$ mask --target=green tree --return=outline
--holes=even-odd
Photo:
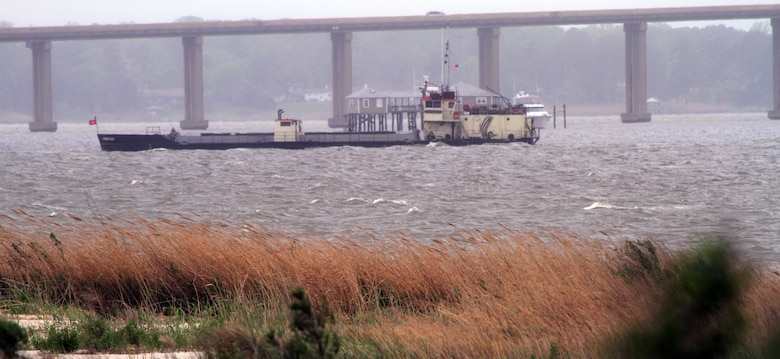
[[[327,328],[327,323],[332,320],[332,312],[325,301],[318,313],[313,311],[311,303],[302,288],[297,288],[292,293],[292,301],[290,305],[292,313],[292,320],[290,326],[293,331],[293,338],[285,344],[286,357],[293,358],[334,358],[340,350],[340,340],[338,336]]]
[[[746,269],[738,263],[735,256],[725,241],[717,238],[707,238],[698,247],[682,256],[675,265],[675,277],[667,283],[660,299],[659,305],[653,314],[649,323],[638,323],[624,335],[611,344],[611,354],[618,357],[643,358],[714,358],[725,357],[737,350],[741,342],[746,323],[740,308],[740,296],[748,278]]]

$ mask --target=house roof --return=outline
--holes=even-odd
[[[347,98],[382,98],[386,97],[385,95],[380,92],[376,92],[376,91],[366,86],[365,87],[348,95]]]
[[[468,84],[464,82],[459,82],[453,86],[457,89],[458,95],[462,97],[493,97],[491,96],[497,97],[501,97],[496,94],[481,88]]]
[[[387,90],[379,91],[366,86],[361,89],[350,94],[346,98],[418,98],[422,96],[419,91],[415,90],[397,91]],[[458,96],[465,97],[500,97],[499,95],[464,82],[459,82],[453,86],[457,90]]]
[[[347,96],[347,98],[399,98],[416,97],[420,97],[420,93],[416,91],[412,90],[406,91],[377,91],[372,89],[368,87],[363,88],[354,92]]]

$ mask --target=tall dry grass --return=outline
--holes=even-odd
[[[99,222],[72,217],[56,221],[37,219],[18,211],[18,218],[0,218],[0,287],[7,299],[18,289],[37,291],[56,303],[76,303],[103,313],[140,306],[161,312],[170,307],[202,306],[222,298],[261,304],[258,310],[285,310],[291,290],[301,285],[315,302],[325,298],[338,315],[337,330],[352,343],[372,343],[370,353],[393,356],[472,357],[512,357],[546,353],[553,342],[575,357],[593,357],[603,339],[616,335],[630,323],[647,316],[660,287],[650,277],[629,279],[616,273],[632,260],[621,251],[621,238],[605,232],[587,235],[554,231],[535,232],[506,229],[499,231],[463,230],[453,236],[438,238],[416,238],[403,233],[382,234],[366,233],[359,238],[311,236],[295,237],[247,224],[212,223],[190,218]],[[778,318],[780,304],[775,304],[780,286],[775,278],[757,274],[760,286],[753,286],[745,300],[750,316]],[[754,336],[765,335],[771,323],[758,321]],[[661,247],[658,254],[663,265],[673,254]]]

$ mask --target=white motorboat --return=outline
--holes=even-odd
[[[532,128],[537,129],[544,129],[548,124],[552,116],[548,112],[540,101],[539,96],[529,94],[521,91],[513,99],[513,105],[523,105],[526,109],[526,116],[532,120]]]

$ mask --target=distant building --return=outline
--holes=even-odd
[[[420,110],[420,94],[416,91],[377,91],[368,87],[363,88],[347,96],[346,113],[348,130],[357,132],[394,130],[399,131],[403,129],[403,120],[405,113],[408,120],[407,129],[416,129],[416,115]],[[391,122],[389,128],[387,119],[389,113]]]
[[[325,89],[317,90],[308,89],[310,90],[304,90],[304,100],[308,102],[325,102],[332,101],[332,92],[326,87]]]
[[[159,111],[166,109],[183,107],[184,103],[184,88],[166,88],[164,89],[147,89],[141,90],[144,106],[148,109]]]
[[[491,108],[496,108],[502,106],[505,101],[497,94],[463,82],[459,82],[454,86],[461,106],[464,110],[467,108],[482,108],[486,109]]]
[[[387,108],[387,102],[388,92],[377,92],[366,85],[364,88],[347,96],[347,114],[384,114],[388,113]]]
[[[407,129],[411,130],[418,128],[416,121],[417,115],[421,110],[421,94],[418,90],[400,91],[381,91],[365,86],[346,97],[346,124],[347,130],[356,132],[398,130],[403,130],[404,116],[407,120]],[[457,93],[459,102],[464,110],[468,108],[480,108],[484,109],[497,108],[505,105],[502,96],[463,82],[459,82],[454,87]]]
[[[651,97],[646,100],[647,108],[648,112],[653,113],[660,113],[661,111],[661,101],[655,97]]]

